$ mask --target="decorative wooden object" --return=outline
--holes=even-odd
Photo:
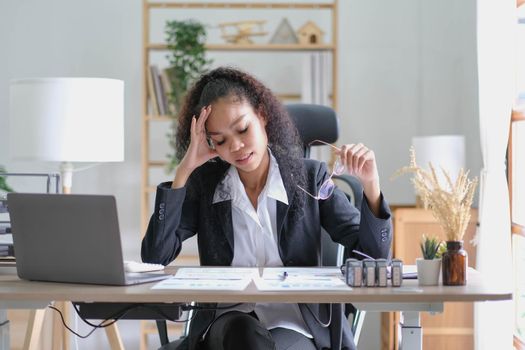
[[[270,41],[271,44],[296,44],[300,42],[293,28],[287,18],[284,18],[280,23]]]
[[[313,21],[308,21],[297,31],[300,44],[308,45],[317,44],[323,44],[323,37],[324,33]]]
[[[218,25],[220,28],[222,33],[221,37],[227,42],[233,44],[253,44],[251,37],[268,35],[268,33],[263,31],[263,25],[268,21],[264,20],[248,20],[244,21],[234,22],[229,22],[219,23]],[[258,31],[254,32],[257,26]]]

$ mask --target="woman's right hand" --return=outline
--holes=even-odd
[[[175,178],[172,185],[172,188],[178,188],[183,187],[191,174],[195,169],[209,160],[217,156],[217,152],[208,145],[205,127],[205,123],[211,113],[211,105],[202,108],[198,120],[193,115],[190,130],[190,144],[183,158],[178,166]]]

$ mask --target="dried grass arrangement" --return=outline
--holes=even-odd
[[[422,200],[425,209],[430,209],[434,217],[437,219],[445,233],[447,241],[461,241],[463,237],[470,219],[471,207],[474,195],[478,182],[477,177],[472,180],[468,178],[469,172],[461,169],[455,182],[453,183],[449,174],[445,169],[441,169],[446,180],[446,188],[443,188],[438,179],[435,168],[429,163],[430,171],[424,169],[417,165],[414,147],[410,147],[410,165],[402,168],[397,171],[394,176],[410,173],[414,174],[411,180],[413,184],[417,194]]]

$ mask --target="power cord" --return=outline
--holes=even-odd
[[[109,326],[115,323],[118,319],[113,319],[113,317],[110,317],[102,321],[97,325],[89,323],[85,320],[81,318],[83,321],[87,323],[93,327],[93,329],[85,335],[82,335],[78,333],[72,329],[66,324],[65,320],[61,311],[55,307],[51,305],[48,305],[49,308],[57,312],[59,312],[58,313],[65,328],[73,334],[80,338],[84,339],[90,336],[93,332],[99,328],[104,328]],[[107,323],[106,322],[110,320],[112,320],[111,322]],[[128,309],[126,312],[129,311]]]
[[[83,336],[68,326],[61,311],[52,305],[47,306],[58,313],[65,328],[73,334],[82,339],[88,338],[94,331],[100,328],[105,328],[112,325],[122,318],[130,311],[136,308],[141,307],[155,311],[165,319],[173,322],[184,323],[190,321],[195,317],[196,313],[195,313],[189,318],[182,320],[174,319],[163,311],[162,307],[145,304],[133,304],[123,308],[108,317],[97,324],[91,322],[81,316],[78,305],[73,304],[73,308],[80,319],[86,324],[94,328]],[[181,308],[183,311],[198,310],[221,310],[235,308],[243,303],[238,303],[233,305],[209,307],[194,305],[182,305]]]

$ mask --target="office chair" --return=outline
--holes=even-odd
[[[339,125],[337,115],[333,109],[325,106],[309,104],[290,104],[285,107],[298,130],[302,141],[303,151],[305,158],[309,158],[311,146],[315,146],[316,144],[310,144],[315,140],[320,140],[329,143],[335,143],[339,136]],[[341,266],[345,260],[350,254],[346,252],[343,246],[332,241],[329,235],[323,229],[321,247],[322,266]],[[362,199],[362,188],[359,180],[352,176],[348,175],[333,175],[334,181],[344,184],[346,190],[344,191],[348,199],[355,207],[360,208]],[[346,304],[345,313],[347,317],[352,316],[351,324],[351,328],[354,335],[354,340],[357,345],[361,329],[364,319],[365,312],[357,310],[350,304]],[[160,320],[157,325],[162,346],[159,350],[170,350],[175,349],[182,342],[182,338],[170,343],[168,339],[166,321]],[[184,337],[189,329],[189,322],[187,322],[185,328]],[[317,145],[323,145],[319,142]]]

